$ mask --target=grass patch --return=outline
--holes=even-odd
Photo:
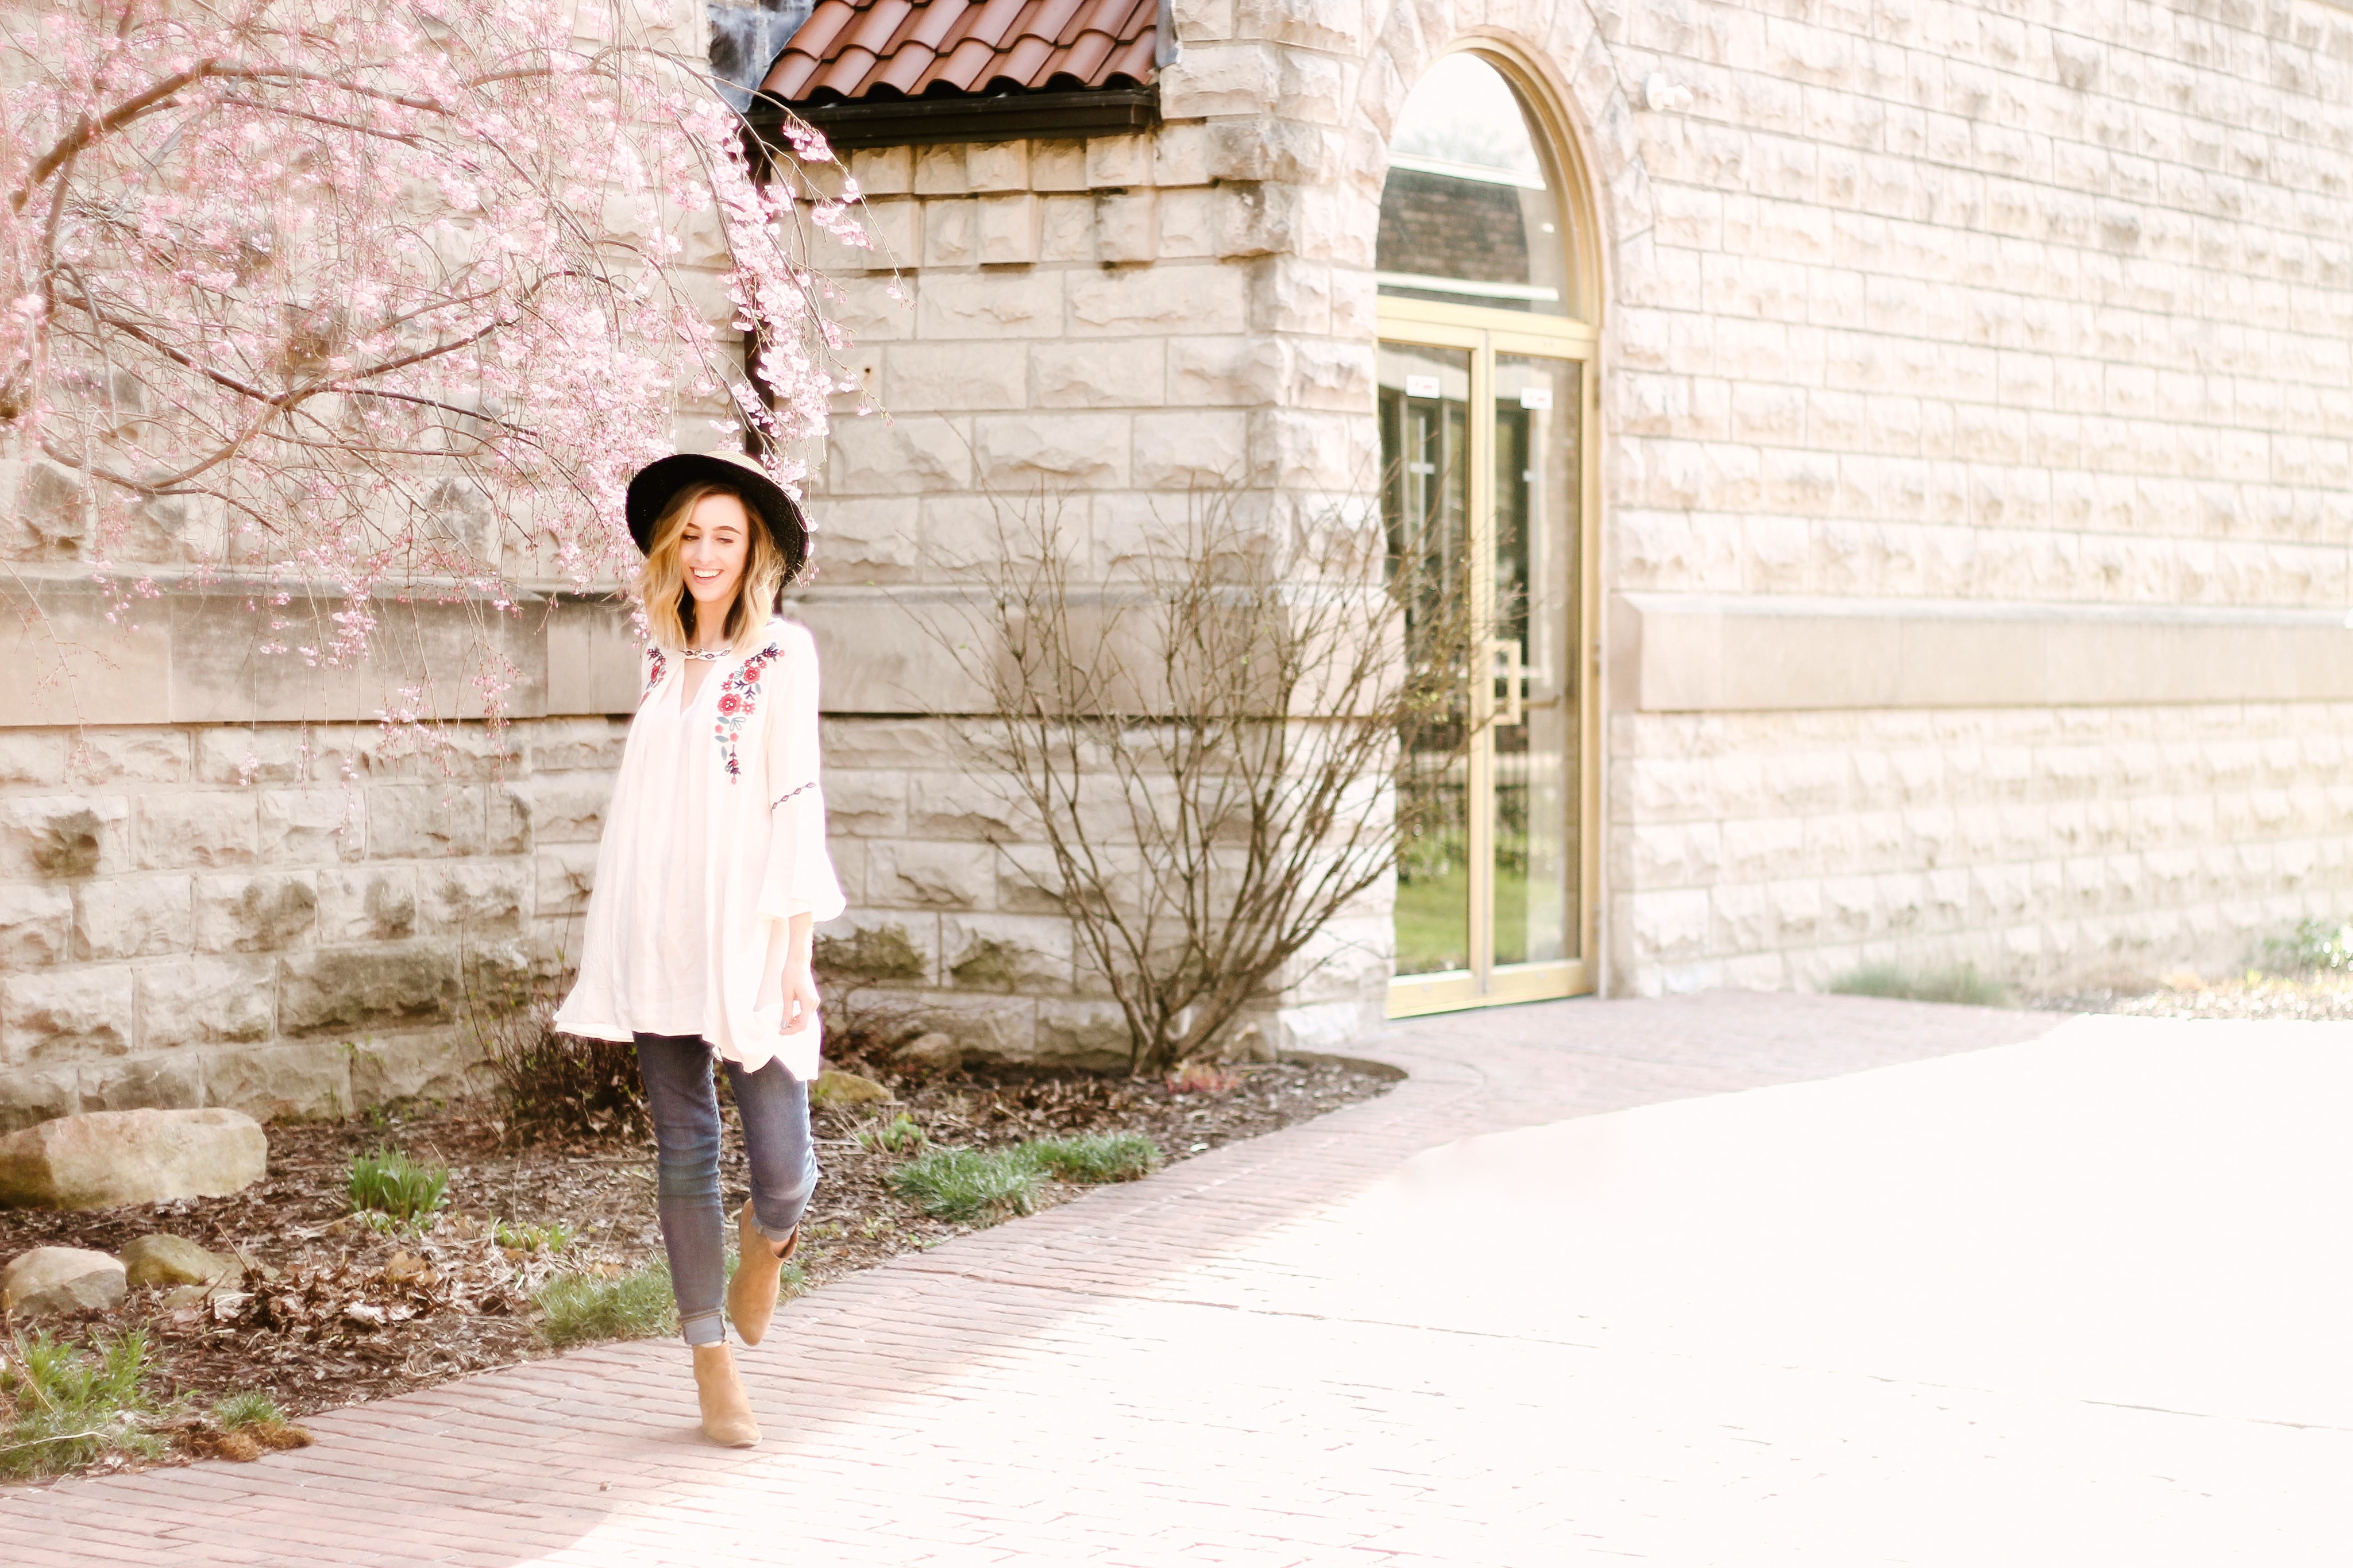
[[[500,1247],[521,1251],[543,1251],[552,1254],[562,1252],[576,1237],[574,1228],[565,1222],[555,1221],[542,1225],[519,1224],[512,1225],[501,1220],[495,1227],[494,1241]]]
[[[1156,1169],[1162,1161],[1161,1150],[1152,1139],[1139,1132],[1119,1132],[1033,1141],[1021,1146],[1021,1152],[1056,1178],[1070,1183],[1094,1184],[1135,1180]]]
[[[1134,1180],[1158,1167],[1163,1156],[1155,1142],[1140,1133],[1119,1132],[1030,1141],[1012,1149],[983,1150],[965,1148],[934,1149],[899,1167],[889,1178],[893,1190],[935,1217],[962,1221],[1029,1214],[1034,1209],[1037,1185],[1049,1176],[1078,1184]]]
[[[955,1220],[1029,1214],[1034,1207],[1036,1188],[1045,1174],[1042,1167],[1021,1149],[992,1151],[953,1148],[932,1150],[895,1170],[889,1178],[893,1190],[935,1217]]]
[[[2263,944],[2263,959],[2275,969],[2287,974],[2313,974],[2353,969],[2353,924],[2334,923],[2307,917],[2298,922],[2293,933],[2285,939],[2268,939]]]
[[[927,1142],[927,1136],[921,1125],[906,1113],[901,1113],[886,1125],[860,1130],[856,1135],[860,1145],[871,1151],[880,1151],[894,1154],[913,1154],[922,1150]]]
[[[1826,989],[1837,994],[1997,1007],[2012,1005],[2010,988],[1995,978],[1980,973],[1972,963],[1965,963],[1947,970],[1915,973],[1892,964],[1865,965],[1832,980]]]
[[[447,1167],[419,1165],[400,1151],[380,1146],[375,1152],[353,1157],[349,1169],[348,1198],[353,1213],[377,1212],[400,1224],[416,1224],[432,1215],[446,1201],[449,1173]]]
[[[258,1426],[274,1426],[283,1425],[284,1417],[280,1408],[270,1395],[261,1391],[246,1391],[229,1395],[213,1405],[210,1413],[215,1423],[226,1429],[232,1430]]]
[[[313,1439],[306,1430],[289,1424],[274,1400],[259,1391],[247,1391],[218,1401],[210,1408],[210,1427],[184,1434],[181,1443],[195,1456],[248,1463],[270,1452],[310,1446]]]
[[[150,1459],[163,1455],[165,1445],[146,1425],[159,1412],[142,1384],[150,1354],[144,1331],[133,1330],[87,1352],[59,1342],[43,1332],[28,1340],[12,1335],[11,1351],[0,1366],[0,1479],[35,1479],[74,1470],[111,1451]]]
[[[556,1275],[537,1294],[534,1300],[542,1315],[541,1333],[556,1349],[598,1341],[652,1337],[678,1330],[675,1302],[667,1263],[658,1258],[628,1273],[613,1276],[579,1273]]]

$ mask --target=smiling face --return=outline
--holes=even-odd
[[[653,642],[673,651],[731,646],[739,655],[751,652],[776,605],[789,573],[771,531],[736,490],[725,485],[699,481],[681,486],[656,516],[638,587]]]
[[[688,592],[695,602],[697,625],[705,634],[715,635],[743,581],[750,549],[751,521],[742,500],[725,491],[704,495],[695,503],[680,537],[679,558]]]

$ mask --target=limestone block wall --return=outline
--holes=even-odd
[[[2353,786],[2345,774],[2353,706],[2341,702],[1663,716],[1622,720],[1616,732],[1612,849],[1637,987],[1658,989],[1816,987],[1868,962],[1934,967],[1965,963],[2026,985],[2246,962],[2304,914],[2343,916],[2353,879]]]
[[[821,482],[825,586],[943,582],[998,545],[989,493],[1018,501],[1041,486],[1066,499],[1092,566],[1110,573],[1145,517],[1181,517],[1183,494],[1198,485],[1317,494],[1361,486],[1377,457],[1367,442],[1372,357],[1369,286],[1339,284],[1327,254],[1336,237],[1319,233],[1270,185],[1269,151],[1256,139],[1216,134],[1202,121],[1172,121],[1154,134],[864,152],[852,158],[884,268],[842,279],[865,392],[887,414],[858,417],[845,400]],[[838,267],[867,259],[836,251]]]
[[[2015,15],[1955,2],[1799,19],[1735,3],[1629,11],[1609,30],[1621,81],[1662,73],[1696,96],[1686,110],[1631,116],[1652,211],[1645,233],[1621,237],[1615,283],[1611,582],[1618,590],[2266,606],[2345,605],[2353,497],[2353,15],[2320,3],[2231,14],[2112,0]]]
[[[156,504],[102,570],[67,483],[32,451],[0,449],[0,1128],[81,1109],[225,1104],[266,1115],[325,1116],[412,1094],[445,1095],[475,1081],[469,1002],[553,975],[575,952],[611,773],[638,683],[635,648],[612,605],[522,590],[500,616],[432,594],[380,595],[372,658],[355,668],[260,648],[329,637],[342,597],[333,586],[272,580],[282,595],[248,596],[203,502]],[[685,58],[708,37],[700,0],[645,0],[623,9]],[[714,320],[728,320],[716,229],[709,219],[684,224],[682,264],[704,274]],[[512,724],[493,736],[469,677],[487,646],[504,656]],[[441,727],[448,743],[427,755],[389,743],[377,717],[402,710]],[[723,399],[681,409],[681,443],[708,443]],[[100,570],[117,584],[142,584],[123,603],[92,586]],[[519,579],[543,569],[518,544],[509,559]]]
[[[2353,16],[2324,4],[2232,12],[2113,1],[2007,11],[1962,3],[1799,14],[1737,4],[1637,9],[1600,20],[1595,35],[1634,106],[1625,121],[1643,174],[1649,221],[1620,232],[1613,254],[1608,557],[1615,647],[1672,661],[1725,644],[1725,689],[1624,679],[1669,689],[1612,707],[1609,805],[1614,980],[1629,989],[1819,984],[1862,961],[1976,964],[2021,984],[2243,962],[2297,917],[2353,909],[2353,804],[2335,775],[2348,742],[2348,542],[2353,542]],[[1649,107],[1652,74],[1692,95],[1679,111]],[[1954,639],[1955,612],[1978,615],[1982,636]]]
[[[820,935],[820,960],[831,978],[995,1055],[1107,1065],[1125,1062],[1125,1026],[1030,875],[1037,846],[1002,791],[970,778],[947,724],[926,721],[961,684],[920,622],[965,588],[1043,496],[1059,510],[1076,580],[1117,581],[1148,530],[1183,523],[1195,492],[1229,490],[1269,509],[1323,505],[1368,490],[1378,462],[1370,409],[1374,345],[1369,279],[1335,268],[1331,195],[1307,190],[1254,119],[1220,125],[1187,112],[1176,77],[1163,90],[1171,118],[1154,134],[871,151],[852,159],[881,247],[872,269],[841,275],[866,399],[885,412],[861,415],[844,398],[813,500],[820,574],[795,607],[818,632],[827,668],[827,794],[849,912]],[[1284,1044],[1352,1037],[1377,1019],[1388,942],[1385,902],[1357,935],[1371,962],[1320,966],[1262,1026]],[[870,260],[844,251],[829,258],[845,270]]]
[[[624,724],[596,717],[522,721],[495,746],[479,727],[459,731],[454,752],[432,762],[387,751],[376,726],[276,724],[0,729],[0,1128],[82,1110],[225,1104],[263,1117],[337,1115],[405,1095],[453,1093],[466,1086],[478,1054],[464,1015],[469,1001],[552,973],[575,941]]]

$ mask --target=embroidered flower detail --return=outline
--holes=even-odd
[[[667,660],[659,647],[649,647],[649,673],[644,690],[641,694],[641,702],[653,692],[662,679],[666,671]]]
[[[760,679],[767,665],[781,656],[781,647],[771,643],[744,660],[743,664],[724,678],[719,698],[715,736],[721,745],[726,771],[731,780],[742,776],[736,746],[744,724],[756,710]]]

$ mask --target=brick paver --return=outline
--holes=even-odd
[[[2353,1028],[2079,1020],[1852,999],[1727,995],[1526,1007],[1401,1026],[1372,1051],[1411,1073],[1390,1095],[843,1280],[789,1307],[767,1345],[741,1354],[769,1441],[740,1454],[701,1443],[681,1346],[603,1346],[312,1420],[318,1447],[262,1460],[74,1483],[0,1498],[0,1562],[13,1563],[688,1563],[1534,1564],[1628,1556],[1671,1563],[2322,1562],[2342,1545],[2330,1500],[2353,1455],[2353,1377],[2338,1342],[2347,1293],[2334,1266],[2348,1184],[2326,1128],[2348,1089]]]

